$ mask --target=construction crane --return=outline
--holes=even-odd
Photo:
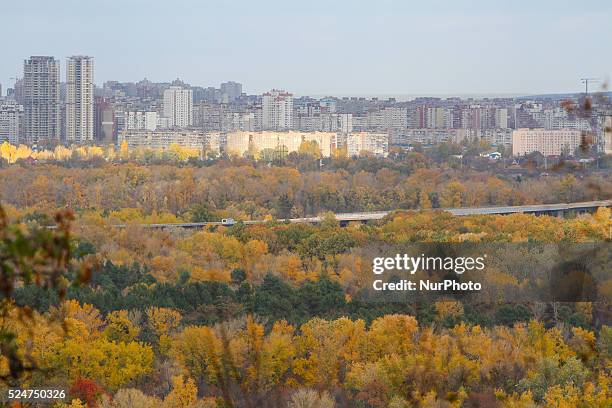
[[[588,88],[589,82],[599,82],[602,80],[598,78],[581,78],[581,82],[585,84],[585,94],[588,95]]]

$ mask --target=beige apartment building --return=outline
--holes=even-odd
[[[513,156],[524,155],[534,152],[539,152],[545,156],[558,156],[563,153],[570,154],[574,154],[575,150],[579,147],[581,140],[581,132],[577,130],[559,129],[561,130],[537,129],[520,129],[513,131],[512,142]]]
[[[335,133],[329,132],[303,132],[293,131],[281,132],[269,131],[253,132],[240,131],[236,132],[231,132],[227,134],[226,152],[230,155],[242,156],[246,153],[258,154],[265,149],[275,150],[282,147],[286,153],[297,152],[303,142],[316,141],[320,149],[322,157],[329,157],[331,154],[331,143],[335,136]]]

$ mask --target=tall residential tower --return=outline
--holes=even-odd
[[[73,56],[68,58],[67,62],[66,79],[66,141],[69,143],[82,143],[94,140],[94,99],[93,58],[86,56]]]
[[[60,96],[59,61],[49,56],[33,56],[24,61],[23,100],[25,117],[24,130],[25,142],[32,144],[54,140],[59,141],[60,137]]]
[[[293,121],[293,95],[283,90],[272,90],[262,95],[262,126],[263,130],[288,130],[292,129]]]
[[[170,123],[169,126],[172,127],[182,128],[191,126],[193,122],[192,109],[193,111],[193,90],[184,88],[181,86],[171,86],[164,91],[163,104],[163,113],[164,117],[168,118]]]

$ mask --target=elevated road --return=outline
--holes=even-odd
[[[612,200],[571,203],[543,204],[534,205],[514,206],[478,207],[452,208],[433,209],[451,213],[456,216],[481,215],[505,215],[517,213],[524,213],[538,215],[560,215],[570,213],[581,213],[594,212],[600,207],[612,207]],[[348,213],[341,213],[335,214],[336,219],[341,222],[379,220],[396,211],[380,211],[376,212]],[[303,223],[317,223],[322,221],[322,217],[289,219],[290,222]],[[410,210],[396,210],[399,211],[412,211]]]
[[[570,214],[579,214],[593,212],[602,207],[612,207],[612,200],[595,201],[570,203],[544,204],[515,206],[477,207],[433,209],[448,212],[456,216],[483,215],[505,215],[519,213],[538,215],[543,215],[560,216]],[[339,213],[335,214],[337,221],[344,225],[350,222],[365,222],[373,220],[379,220],[396,211],[361,212],[355,213]],[[141,226],[148,228],[201,228],[207,226],[228,226],[232,223],[212,222],[194,222],[192,223],[173,223],[151,224],[141,224]],[[278,222],[304,223],[316,224],[322,222],[323,217],[318,216],[312,217],[286,219],[279,219]],[[261,224],[268,221],[263,220],[255,220],[251,221],[244,221],[245,225]],[[123,228],[128,224],[118,224],[114,227]],[[399,211],[413,211],[411,210],[396,210]]]

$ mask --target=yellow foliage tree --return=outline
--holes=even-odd
[[[152,369],[153,357],[153,352],[150,346],[135,342],[126,343],[122,342],[118,343],[110,341],[105,336],[84,342],[82,338],[74,338],[57,345],[56,355],[50,357],[68,378],[71,382],[80,377],[91,379],[113,390],[133,381],[142,375],[149,373]]]
[[[117,342],[130,342],[136,339],[136,338],[140,332],[140,328],[129,319],[127,310],[121,310],[115,311],[109,313],[106,318],[106,327],[104,330],[104,334],[109,340]]]
[[[171,392],[166,397],[163,402],[163,408],[194,408],[197,401],[197,388],[192,378],[188,378],[186,382],[182,376],[176,376],[172,378],[173,388]]]

